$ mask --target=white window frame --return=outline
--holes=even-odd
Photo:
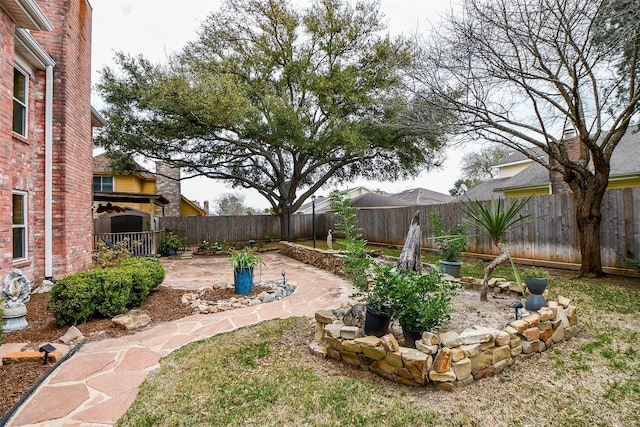
[[[23,132],[16,132],[13,128],[13,123],[12,125],[12,129],[14,133],[28,139],[29,107],[29,100],[30,78],[32,71],[30,67],[22,60],[18,57],[14,57],[14,70],[24,75],[25,79],[25,84],[24,103],[16,98],[12,95],[13,102],[17,102],[23,106],[24,110],[23,126],[24,126]],[[12,119],[15,114],[15,109],[12,108]]]
[[[27,215],[28,211],[27,206],[28,202],[27,193],[23,191],[14,190],[12,193],[12,244],[13,262],[25,261],[28,257],[28,219]],[[23,202],[22,205],[23,211],[22,213],[23,223],[19,224],[15,224],[13,220],[13,213],[15,209],[13,198],[16,196],[21,197]],[[13,245],[15,233],[16,229],[22,229],[22,244],[23,254],[19,257],[15,257],[15,253],[13,253]]]

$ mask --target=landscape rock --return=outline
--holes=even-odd
[[[133,309],[128,312],[121,315],[115,316],[112,320],[115,326],[128,330],[133,330],[141,328],[151,323],[151,317],[145,312],[141,310],[137,309]]]
[[[58,339],[63,343],[66,344],[81,340],[84,336],[81,331],[74,326],[71,326],[63,336]]]

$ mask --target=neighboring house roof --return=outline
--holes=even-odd
[[[533,161],[523,153],[518,151],[515,151],[499,160],[494,166],[505,166],[524,162]],[[544,157],[544,152],[538,147],[531,147],[528,151],[533,155],[537,157]]]
[[[508,178],[501,185],[494,188],[494,191],[502,191],[510,189],[525,187],[534,187],[547,186],[550,184],[549,173],[548,169],[538,163],[534,162],[524,170],[512,177]]]
[[[360,196],[352,200],[351,206],[362,209],[381,208],[400,207],[409,206],[412,204],[392,197],[373,193],[369,193]]]
[[[189,206],[196,212],[198,216],[207,216],[208,214],[207,212],[196,203],[190,200],[183,195],[181,195],[181,202]],[[182,215],[185,215],[184,211]]]
[[[388,195],[397,200],[408,202],[408,205],[426,205],[446,203],[454,201],[456,198],[450,195],[422,188],[416,188],[412,189],[409,189],[399,193]]]
[[[352,206],[362,209],[375,208],[404,207],[418,205],[426,205],[447,203],[456,200],[452,196],[422,188],[408,189],[396,194],[379,191],[372,191],[363,187],[357,187],[357,188],[346,190],[347,194],[357,192],[364,193],[352,198]],[[329,197],[319,196],[315,202],[315,213],[322,213],[330,211],[330,205],[331,201]],[[312,202],[307,202],[295,213],[308,214],[312,213]]]
[[[489,200],[493,198],[501,198],[505,196],[502,192],[497,192],[496,189],[502,186],[502,185],[511,178],[497,178],[482,182],[466,191],[465,194],[457,198],[457,200]]]
[[[112,173],[110,169],[109,160],[106,153],[101,154],[93,157],[93,174],[110,174]],[[147,179],[155,179],[155,175],[137,162],[134,162],[139,170],[135,173]]]
[[[532,189],[550,186],[549,170],[537,162],[533,163],[514,176],[507,178],[500,178],[487,181],[469,190],[461,199],[489,200],[493,197],[502,197],[500,192],[519,189]],[[629,129],[621,139],[612,155],[610,165],[610,180],[623,177],[640,177],[640,158],[638,154],[640,150],[640,135],[636,125],[631,125]],[[496,166],[504,166],[526,161],[527,157],[520,152],[511,154],[501,160]],[[541,149],[537,148],[535,150],[542,154]]]
[[[611,169],[610,176],[613,177],[621,175],[640,174],[640,156],[637,155],[640,153],[640,133],[637,129],[637,125],[629,125],[634,129],[629,129],[621,139],[613,153],[611,159]]]
[[[331,199],[328,197],[322,196],[318,196],[315,201],[315,213],[322,213],[330,211]],[[374,193],[373,191],[363,186],[359,186],[343,190],[349,198],[354,199],[364,194],[370,193]],[[313,209],[313,203],[310,198],[308,201],[302,205],[295,213],[298,214],[311,214]]]

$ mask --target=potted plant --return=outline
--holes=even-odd
[[[403,271],[398,273],[398,279],[394,286],[389,289],[389,294],[391,310],[402,327],[405,340],[405,346],[410,347],[415,346],[415,340],[420,339],[423,333],[427,331],[434,331],[450,319],[450,315],[453,311],[452,300],[458,288],[457,284],[444,281],[439,270],[431,269],[421,274],[410,271]]]
[[[524,277],[524,281],[529,293],[525,302],[525,308],[529,311],[536,311],[543,307],[547,306],[547,303],[543,295],[548,285],[548,273],[546,270],[533,266],[523,270],[522,275]]]
[[[178,235],[168,230],[160,242],[159,249],[161,254],[165,256],[172,256],[176,255],[177,251],[185,249],[186,243],[186,238]]]
[[[364,334],[381,337],[387,334],[392,315],[389,296],[390,290],[397,285],[398,276],[396,270],[390,265],[376,267],[373,272],[374,278],[372,283],[367,283],[366,287],[360,289],[358,295],[364,296],[366,300],[365,309],[365,313]]]
[[[245,295],[251,292],[253,283],[253,274],[255,266],[265,265],[263,260],[254,252],[248,249],[246,249],[239,251],[235,251],[231,253],[231,263],[234,270],[234,285],[236,294]]]
[[[442,218],[437,212],[430,212],[428,220],[429,224],[434,236],[433,238],[436,245],[439,247],[441,256],[440,263],[442,272],[453,277],[459,278],[462,264],[460,257],[461,252],[465,249],[467,243],[466,228],[463,224],[455,224],[446,231],[444,229],[442,223]]]

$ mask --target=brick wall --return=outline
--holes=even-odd
[[[84,267],[90,262],[92,246],[92,138],[90,100],[91,9],[87,0],[39,0],[38,4],[55,28],[52,32],[30,31],[33,36],[54,60],[53,139],[53,277],[57,278]],[[45,92],[46,77],[44,70],[35,70],[29,81],[29,135],[27,139],[17,138],[11,133],[14,28],[11,20],[0,9],[0,44],[4,52],[0,65],[0,90],[7,95],[0,98],[0,127],[2,171],[11,171],[0,176],[0,215],[0,229],[0,276],[4,276],[14,266],[22,269],[26,276],[36,284],[44,278],[45,140],[44,136]],[[11,194],[12,188],[28,192],[28,260],[19,264],[12,264],[11,225]]]
[[[43,38],[38,40],[57,62],[54,71],[54,98],[53,161],[54,175],[53,202],[54,254],[54,277],[58,277],[68,272],[80,269],[90,262],[92,246],[92,139],[90,96],[91,90],[91,9],[87,0],[49,0],[40,4],[56,29],[50,33],[42,33]]]
[[[11,164],[13,140],[12,135],[12,120],[13,66],[14,48],[12,35],[15,31],[13,22],[1,8],[0,11],[0,94],[0,172],[0,221],[0,276],[2,280],[11,267],[12,259],[12,226],[11,205],[12,183]]]

